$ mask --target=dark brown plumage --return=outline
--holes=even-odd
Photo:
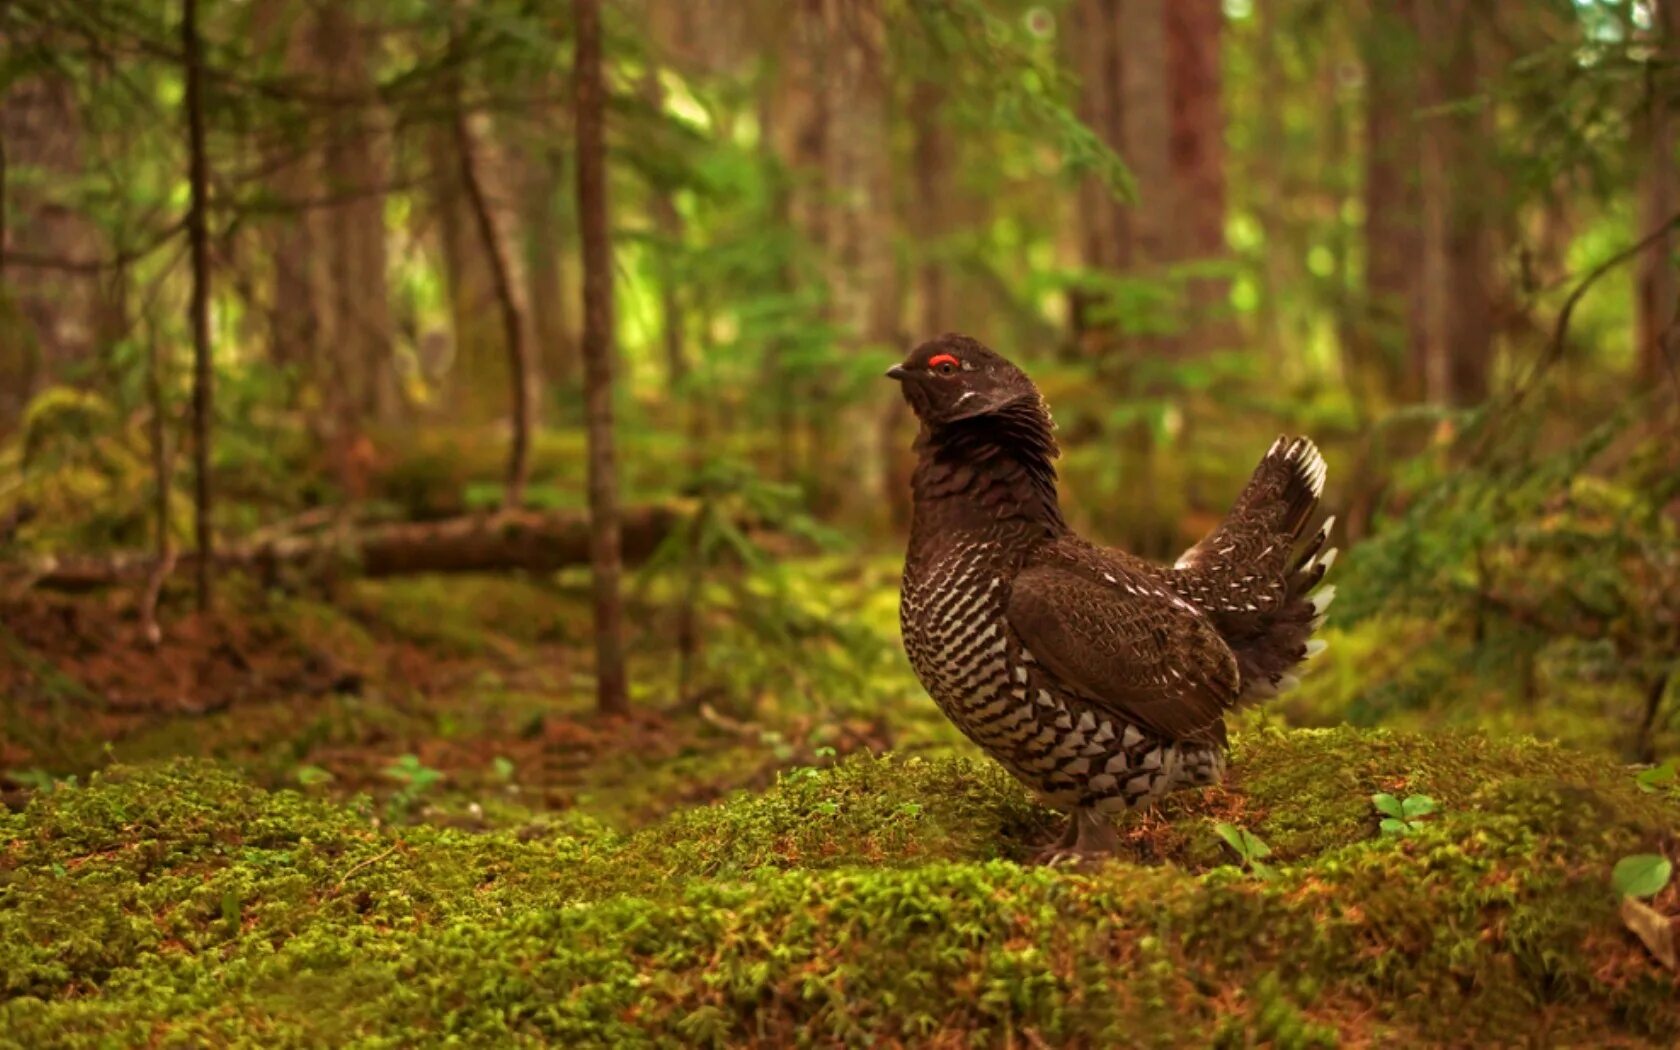
[[[912,530],[901,595],[901,625],[910,662],[932,697],[960,729],[1048,802],[1074,814],[1060,850],[1084,855],[1111,851],[1116,840],[1104,814],[1152,802],[1170,791],[1217,782],[1224,770],[1225,713],[1239,703],[1281,693],[1296,682],[1291,670],[1323,646],[1309,640],[1335,590],[1313,591],[1334,559],[1334,549],[1321,553],[1332,522],[1306,537],[1324,482],[1324,463],[1310,440],[1279,438],[1267,452],[1224,523],[1168,568],[1088,542],[1070,530],[1061,512],[1053,463],[1058,451],[1047,407],[1031,381],[1017,367],[971,338],[948,334],[918,348],[890,372],[920,419]]]

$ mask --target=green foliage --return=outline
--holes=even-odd
[[[13,445],[0,446],[0,507],[26,506],[33,513],[18,531],[17,543],[23,548],[50,550],[68,546],[84,547],[135,546],[145,541],[152,486],[144,438],[135,422],[125,419],[111,402],[99,395],[67,387],[49,387],[35,396],[26,407],[22,425]]]
[[[839,534],[810,518],[795,487],[769,482],[742,464],[713,460],[700,467],[686,496],[693,501],[688,522],[674,530],[639,573],[638,588],[658,588],[693,625],[699,666],[681,671],[687,691],[720,690],[742,703],[772,691],[799,708],[798,698],[851,698],[846,708],[859,714],[872,711],[867,697],[882,686],[880,670],[896,656],[891,642],[865,618],[838,603],[855,599],[856,590],[830,586],[827,573],[846,568],[821,561],[792,562],[764,548],[763,537],[827,548],[839,545]]]
[[[302,787],[307,788],[330,783],[335,779],[331,772],[313,764],[305,764],[299,766],[294,773],[295,780]]]
[[[1675,761],[1671,760],[1662,764],[1640,771],[1635,777],[1635,781],[1642,791],[1655,792],[1676,783],[1680,778]]]
[[[1371,796],[1373,805],[1382,818],[1378,827],[1384,834],[1402,834],[1416,830],[1422,826],[1422,819],[1436,810],[1435,800],[1426,795],[1408,795],[1402,800],[1389,793],[1378,793]]]
[[[1666,857],[1656,854],[1639,854],[1621,858],[1616,862],[1611,875],[1611,882],[1616,891],[1623,896],[1646,898],[1654,896],[1666,887],[1672,874],[1672,864]]]
[[[1631,409],[1567,443],[1543,435],[1549,413],[1534,407],[1473,421],[1458,449],[1431,449],[1407,470],[1419,479],[1404,512],[1350,557],[1334,616],[1342,625],[1382,619],[1383,673],[1364,676],[1358,687],[1365,721],[1391,717],[1408,707],[1439,708],[1444,697],[1480,697],[1488,708],[1500,698],[1528,706],[1581,689],[1616,697],[1642,730],[1622,745],[1638,756],[1648,755],[1672,724],[1674,711],[1665,687],[1677,670],[1671,627],[1680,586],[1680,532],[1664,509],[1677,490],[1656,440],[1630,441]]]
[[[996,6],[976,0],[902,0],[920,33],[905,35],[898,43],[913,61],[938,63],[943,73],[966,88],[959,95],[960,103],[979,126],[1049,143],[1057,151],[1068,174],[1093,174],[1112,192],[1125,200],[1137,200],[1136,182],[1120,157],[1077,117],[1069,103],[1070,76],[1057,65],[1051,39],[1054,24],[1046,8],[1025,7],[1014,20],[999,14]]]
[[[443,774],[421,762],[416,754],[403,754],[384,769],[383,776],[399,785],[399,790],[390,800],[388,811],[394,818],[400,818],[410,812],[419,799],[443,778]]]
[[[1214,825],[1215,831],[1237,856],[1241,864],[1261,879],[1271,879],[1274,874],[1273,870],[1262,861],[1273,853],[1266,843],[1250,831],[1225,822],[1219,822]]]

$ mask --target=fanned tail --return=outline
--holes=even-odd
[[[1180,557],[1171,576],[1175,590],[1207,612],[1237,659],[1244,701],[1273,697],[1298,685],[1297,667],[1324,650],[1326,643],[1312,638],[1336,592],[1333,585],[1319,587],[1337,555],[1334,548],[1325,549],[1335,520],[1329,517],[1313,534],[1306,532],[1322,494],[1326,473],[1324,459],[1310,439],[1279,437],[1262,459],[1222,526]]]

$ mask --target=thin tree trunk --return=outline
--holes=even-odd
[[[9,246],[8,239],[9,228],[7,220],[8,209],[7,194],[9,168],[3,117],[3,96],[0,96],[0,296],[4,296],[6,257]],[[0,0],[0,19],[4,18],[8,6],[5,0]],[[0,435],[4,434],[6,423],[4,416],[0,414]]]
[[[484,253],[488,260],[502,318],[509,365],[512,437],[503,507],[512,509],[523,505],[527,484],[531,421],[532,391],[530,356],[524,339],[525,325],[517,287],[511,275],[504,245],[478,175],[474,142],[465,114],[458,112],[454,123],[462,186],[475,218]]]
[[[203,89],[203,59],[197,21],[197,0],[182,0],[181,40],[185,67],[185,114],[188,127],[190,203],[187,219],[192,271],[191,316],[194,349],[193,424],[195,475],[195,532],[198,555],[196,580],[199,611],[208,612],[213,605],[212,570],[214,546],[211,522],[212,500],[210,444],[213,403],[213,379],[209,307],[211,278],[207,224],[207,170]]]
[[[1639,726],[1636,732],[1634,744],[1634,760],[1641,763],[1651,763],[1655,761],[1655,743],[1654,736],[1663,702],[1670,680],[1670,672],[1665,671],[1648,684],[1645,693],[1643,708]]]
[[[1680,297],[1675,268],[1676,237],[1670,232],[1660,237],[1641,257],[1636,287],[1638,298],[1639,379],[1642,390],[1654,390],[1665,384],[1680,384],[1680,339],[1674,329]],[[1643,229],[1655,229],[1680,207],[1680,171],[1676,167],[1676,133],[1673,109],[1666,85],[1658,84],[1656,70],[1650,70],[1647,94],[1649,102],[1649,151],[1644,181]],[[1680,57],[1680,0],[1657,0],[1651,33],[1659,61],[1672,62]]]
[[[563,134],[563,129],[544,123],[540,131],[541,138],[524,164],[526,205],[523,224],[528,236],[526,301],[530,304],[534,345],[533,363],[538,389],[576,391],[578,387],[576,349],[569,312],[565,274],[566,243],[563,232],[563,219],[558,206],[564,171],[561,149],[548,139]]]
[[[601,714],[624,714],[629,706],[623,647],[622,598],[620,591],[621,546],[613,424],[613,295],[604,142],[605,89],[602,77],[601,0],[574,0],[578,211],[583,252],[585,404],[588,446],[588,477],[596,639],[597,704]]]
[[[822,103],[821,58],[809,3],[787,4],[785,32],[773,77],[766,77],[758,100],[762,165],[771,187],[771,221],[806,238],[819,251],[825,241],[818,214],[806,206],[813,185],[820,176],[825,134],[826,111]],[[784,341],[774,340],[765,354],[763,382],[767,388],[783,392],[775,404],[775,471],[778,479],[789,484],[798,481],[799,408],[808,401],[798,379],[783,366]],[[779,292],[792,295],[802,283],[796,261],[788,253],[779,269]]]
[[[146,582],[139,605],[141,632],[147,644],[155,646],[162,641],[162,632],[157,617],[157,609],[163,585],[174,570],[177,558],[170,525],[171,459],[168,447],[168,426],[162,352],[157,335],[148,326],[146,337],[146,391],[152,414],[148,427],[154,488],[153,525],[156,561]]]
[[[1251,157],[1254,184],[1249,197],[1262,233],[1260,267],[1261,294],[1257,319],[1260,340],[1270,366],[1282,370],[1290,360],[1281,299],[1288,280],[1286,264],[1291,255],[1288,249],[1288,187],[1284,162],[1286,137],[1283,115],[1288,88],[1279,12],[1285,0],[1256,0],[1257,24],[1255,46],[1258,77],[1256,101],[1259,138]]]
[[[1111,150],[1124,152],[1120,71],[1119,18],[1117,0],[1076,0],[1071,11],[1071,61],[1081,77],[1077,113]],[[1130,235],[1129,212],[1094,174],[1083,179],[1078,187],[1078,212],[1075,217],[1083,267],[1088,270],[1117,272],[1124,267]],[[1070,326],[1076,348],[1093,355],[1100,354],[1112,333],[1112,324],[1102,323],[1094,316],[1102,306],[1102,296],[1076,288],[1069,297]]]
[[[1416,112],[1419,106],[1417,0],[1394,0],[1394,4],[1373,14],[1362,35],[1366,81],[1364,221],[1364,304],[1359,357],[1368,369],[1356,382],[1381,381],[1381,393],[1394,394],[1402,386],[1408,363],[1422,359],[1421,303],[1417,264],[1422,245],[1418,173],[1421,160]],[[1422,396],[1421,388],[1405,391],[1412,399]]]

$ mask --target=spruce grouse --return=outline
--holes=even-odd
[[[922,684],[957,727],[1051,805],[1072,814],[1057,856],[1089,857],[1113,852],[1119,843],[1107,814],[1148,804],[1172,791],[1217,783],[1225,769],[1225,712],[1244,702],[1275,695],[1296,685],[1293,669],[1325,646],[1311,638],[1334,594],[1333,585],[1315,589],[1334,560],[1335,549],[1323,550],[1334,518],[1307,536],[1325,478],[1325,464],[1311,440],[1279,438],[1267,452],[1223,524],[1168,567],[1091,543],[1074,533],[1061,514],[1053,461],[1059,452],[1047,406],[1031,380],[1015,365],[970,337],[951,334],[927,342],[889,372],[920,419],[912,527],[901,593],[901,624],[907,654]]]

